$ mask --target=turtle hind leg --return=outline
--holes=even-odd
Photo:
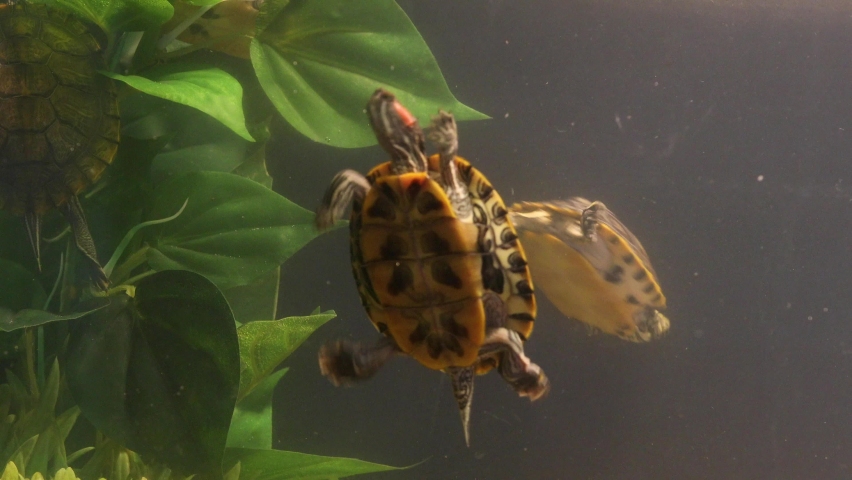
[[[390,339],[383,336],[375,345],[368,345],[342,340],[334,341],[323,346],[319,352],[319,364],[321,373],[329,379],[335,386],[346,385],[351,385],[356,382],[368,379],[374,375],[386,362],[399,352],[397,345]]]
[[[335,176],[324,194],[321,204],[316,213],[315,222],[317,229],[321,231],[327,230],[344,217],[346,209],[353,200],[363,200],[371,186],[364,176],[353,170],[343,170]]]
[[[480,350],[480,362],[492,362],[498,364],[498,370],[502,378],[522,397],[529,397],[532,402],[544,397],[549,392],[550,383],[540,366],[534,363],[524,354],[522,341],[520,335],[513,330],[506,328],[499,328],[489,333],[484,345]]]
[[[469,440],[470,438],[469,430],[471,406],[473,394],[475,371],[475,367],[449,367],[444,370],[450,375],[455,399],[458,403],[464,434],[466,445],[470,446]]]
[[[523,340],[517,332],[506,327],[508,313],[504,302],[494,292],[489,292],[482,297],[486,315],[486,325],[487,335],[479,353],[479,364],[490,363],[498,365],[498,371],[503,378],[519,395],[529,397],[533,402],[546,395],[550,387],[549,381],[540,367],[525,356],[523,348]]]
[[[109,286],[109,282],[106,275],[98,261],[95,246],[87,224],[86,218],[79,200],[76,196],[71,196],[60,208],[71,228],[77,249],[84,257],[88,267],[91,278],[102,290],[106,290]]]

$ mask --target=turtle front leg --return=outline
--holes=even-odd
[[[373,376],[383,365],[400,351],[395,342],[390,338],[382,336],[380,340],[373,345],[369,345],[343,340],[339,340],[326,344],[319,350],[319,364],[321,372],[326,377],[336,386],[345,385],[349,386],[359,381],[365,380]]]
[[[467,185],[462,178],[455,159],[458,152],[458,129],[453,115],[444,111],[440,111],[438,116],[433,118],[431,131],[429,137],[439,150],[441,182],[455,212],[460,221],[468,223],[473,223],[473,207]]]
[[[363,200],[370,188],[370,184],[364,176],[353,170],[343,170],[335,176],[325,193],[321,204],[316,213],[315,222],[318,230],[323,231],[329,228],[344,217],[347,208],[353,200]]]
[[[597,237],[597,229],[599,222],[598,215],[600,211],[606,210],[605,206],[602,202],[594,201],[582,211],[581,218],[581,227],[584,238],[588,241],[596,241]]]
[[[77,250],[83,254],[89,269],[91,278],[102,290],[106,290],[109,286],[109,281],[97,259],[97,255],[95,245],[88,227],[84,212],[77,196],[72,196],[60,208],[71,228]]]

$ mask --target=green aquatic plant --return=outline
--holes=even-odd
[[[273,191],[265,154],[272,116],[278,114],[301,135],[330,147],[363,147],[376,142],[363,115],[363,104],[376,87],[390,88],[422,121],[439,108],[452,109],[459,120],[488,118],[458,102],[452,95],[431,52],[401,8],[390,0],[269,0],[232,23],[244,26],[218,38],[215,32],[201,41],[184,33],[220,2],[213,0],[23,0],[67,11],[99,28],[107,40],[105,75],[119,87],[122,140],[115,159],[96,186],[80,195],[110,286],[105,292],[93,289],[64,221],[55,212],[44,216],[43,270],[34,261],[21,220],[0,211],[0,360],[8,370],[0,383],[0,458],[6,466],[2,479],[43,478],[97,480],[213,478],[241,479],[337,478],[393,468],[358,460],[272,450],[272,393],[287,371],[278,367],[315,329],[334,316],[333,311],[280,319],[277,311],[280,265],[316,236],[312,213]],[[212,53],[223,40],[242,45],[244,50]]]
[[[25,477],[13,461],[7,463],[0,480],[45,480],[46,477],[48,480],[81,480],[76,475],[71,467],[67,467],[57,470],[55,474],[45,477],[41,472],[35,472],[29,477]]]

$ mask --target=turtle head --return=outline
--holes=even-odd
[[[369,118],[379,144],[391,157],[393,174],[399,174],[411,172],[424,172],[427,168],[427,162],[425,152],[425,138],[416,118],[403,106],[398,102],[394,95],[383,89],[378,89],[372,96],[367,106],[367,110]]]

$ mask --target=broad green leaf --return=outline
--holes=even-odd
[[[402,9],[392,0],[353,1],[349,0],[323,0],[301,1],[269,0],[263,6],[258,21],[258,35],[251,44],[251,60],[258,78],[266,94],[284,118],[300,132],[313,140],[334,146],[353,148],[375,144],[376,140],[364,112],[366,103],[377,87],[388,88],[422,122],[426,122],[441,109],[452,111],[458,120],[484,119],[489,117],[462,104],[452,95],[430,50]]]
[[[256,140],[254,144],[250,146],[242,163],[233,169],[232,173],[243,176],[261,184],[270,189],[272,188],[272,177],[269,175],[266,164],[266,149],[269,138],[270,138],[269,125],[271,118],[251,126],[250,132]]]
[[[23,328],[42,325],[53,322],[79,319],[108,306],[108,302],[97,302],[97,305],[84,311],[63,315],[58,315],[47,311],[31,309],[26,309],[13,313],[12,311],[0,308],[0,331],[7,332],[11,332]]]
[[[38,434],[37,439],[26,467],[26,471],[21,473],[27,476],[31,476],[37,472],[47,472],[49,463],[55,453],[59,448],[61,439],[56,425],[51,423]],[[66,459],[61,457],[60,462],[65,463]],[[57,465],[63,467],[68,465]]]
[[[275,268],[250,284],[228,288],[222,291],[228,301],[237,322],[242,323],[258,320],[275,318],[278,300],[280,268]]]
[[[215,5],[222,2],[224,0],[184,0],[189,4],[199,6],[204,6]]]
[[[14,262],[31,271],[37,271],[37,265],[29,242],[24,220],[19,216],[15,216],[5,210],[0,210],[0,258]],[[50,264],[46,259],[46,252],[42,252],[43,260],[46,264],[42,267],[46,267]],[[50,233],[44,231],[44,225],[42,234],[50,237]],[[5,271],[5,267],[0,267],[0,271]],[[51,217],[49,213],[45,218]]]
[[[240,390],[240,398],[244,397],[266,377],[319,327],[337,315],[331,311],[316,315],[284,318],[279,320],[250,322],[241,326],[237,331],[239,339],[241,363]]]
[[[22,420],[25,424],[19,433],[22,438],[27,438],[32,436],[39,435],[46,431],[55,421],[55,408],[58,397],[60,384],[60,374],[58,361],[54,360],[52,367],[43,387],[39,393],[38,402],[34,410]]]
[[[146,178],[157,185],[170,177],[192,171],[213,171],[230,172],[240,167],[255,150],[257,143],[247,141],[212,117],[194,108],[145,94],[140,93],[131,95],[122,101],[122,134],[135,140],[158,140],[159,148],[149,160],[150,169],[145,171]]]
[[[142,208],[153,187],[148,174],[153,157],[162,149],[164,142],[160,140],[142,140],[123,135],[118,153],[115,159],[97,185],[98,192],[90,198],[81,198],[85,212],[90,220],[89,227],[93,237],[97,239],[98,248],[102,262],[106,261],[130,228],[140,222]]]
[[[156,191],[154,203],[147,215],[148,219],[164,218],[173,214],[189,198],[185,211],[175,220],[143,232],[151,245],[148,256],[149,265],[156,270],[180,269],[194,271],[207,277],[222,289],[251,283],[273,270],[317,235],[313,222],[313,214],[257,183],[237,175],[214,172],[196,172],[179,176],[165,183]]]
[[[30,308],[42,308],[47,296],[43,289],[32,273],[17,263],[9,260],[0,259],[0,311],[5,310],[14,312]],[[0,329],[2,329],[4,314],[0,312]]]
[[[287,370],[282,369],[268,376],[258,384],[253,391],[237,402],[228,435],[227,447],[272,449],[272,397],[275,387]]]
[[[228,73],[220,69],[199,67],[193,70],[184,65],[168,65],[145,70],[145,77],[134,75],[125,76],[110,72],[102,72],[111,78],[123,82],[144,93],[198,109],[216,119],[246,140],[254,141],[246,128],[242,107],[242,88],[239,82]]]
[[[224,465],[228,466],[240,461],[241,467],[241,480],[301,480],[314,479],[319,480],[336,479],[353,475],[393,470],[399,468],[349,458],[327,457],[286,451],[259,449],[235,448],[227,448],[225,455]]]
[[[215,285],[200,275],[185,271],[167,271],[157,273],[140,281],[134,298],[114,297],[109,307],[76,322],[71,331],[66,372],[69,389],[86,418],[108,436],[144,456],[149,456],[184,474],[221,475],[220,465],[239,385],[239,355],[234,320],[226,301]]]
[[[79,407],[73,406],[64,412],[58,417],[56,419],[56,424],[63,443],[66,438],[75,424],[77,419],[81,413]]]
[[[25,442],[21,443],[19,447],[15,450],[9,458],[9,461],[14,462],[15,465],[21,465],[21,473],[25,473],[25,468],[28,463],[36,443],[38,439],[38,435],[36,435],[27,439]]]
[[[107,32],[116,34],[122,31],[137,31],[160,25],[172,17],[174,11],[171,4],[166,0],[29,0],[39,3],[60,6],[97,25]]]

